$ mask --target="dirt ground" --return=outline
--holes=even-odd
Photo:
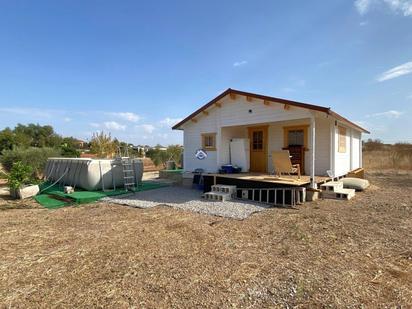
[[[369,176],[373,187],[348,202],[325,200],[306,204],[294,209],[273,208],[240,221],[202,215],[159,206],[151,209],[138,209],[100,203],[64,208],[52,211],[39,208],[11,209],[3,201],[0,214],[0,307],[67,307],[86,308],[93,307],[130,308],[188,308],[199,307],[222,308],[238,307],[253,308],[276,307],[282,308],[345,307],[383,308],[401,306],[406,308],[412,304],[412,175],[375,173]]]

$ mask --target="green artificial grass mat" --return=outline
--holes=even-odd
[[[51,197],[47,194],[41,194],[34,197],[35,200],[44,207],[48,209],[54,209],[59,208],[70,205],[71,203],[56,199]]]
[[[122,189],[111,190],[105,191],[89,191],[78,189],[74,192],[70,194],[65,194],[62,187],[57,185],[51,186],[49,189],[50,184],[44,183],[40,185],[41,193],[33,198],[45,208],[54,209],[75,204],[84,204],[94,202],[102,198],[112,196],[120,195],[130,193],[132,192]],[[139,187],[135,188],[134,192],[150,190],[168,186],[168,184],[160,183],[149,181],[147,182],[143,181]]]

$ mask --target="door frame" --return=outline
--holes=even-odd
[[[252,132],[258,130],[262,130],[263,132],[263,151],[265,160],[264,161],[264,173],[268,173],[268,144],[269,146],[268,129],[269,125],[261,125],[259,126],[254,126],[248,127],[248,134],[250,145],[249,150],[250,148],[250,153],[249,157],[250,161],[250,168],[252,165],[252,159],[253,139]]]

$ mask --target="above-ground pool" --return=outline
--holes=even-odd
[[[44,174],[47,180],[53,182],[58,182],[59,184],[82,188],[82,189],[90,191],[111,189],[124,187],[124,176],[123,167],[121,159],[100,159],[78,158],[49,158],[46,165]],[[134,173],[134,182],[136,185],[141,182],[143,173],[143,162],[139,159],[130,159]]]

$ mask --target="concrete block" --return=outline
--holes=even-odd
[[[232,195],[230,194],[218,192],[206,192],[208,193],[204,193],[202,197],[209,200],[218,201],[227,201],[232,199]]]
[[[328,182],[321,185],[320,187],[322,191],[326,191],[333,192],[340,189],[343,189],[343,183],[339,181],[330,181],[332,182]]]
[[[322,191],[322,198],[336,199],[343,200],[349,200],[353,197],[355,196],[355,190],[353,189],[340,189],[333,192],[329,191]]]
[[[235,194],[236,192],[236,186],[226,185],[213,185],[211,189],[214,192],[220,192],[224,193]]]

